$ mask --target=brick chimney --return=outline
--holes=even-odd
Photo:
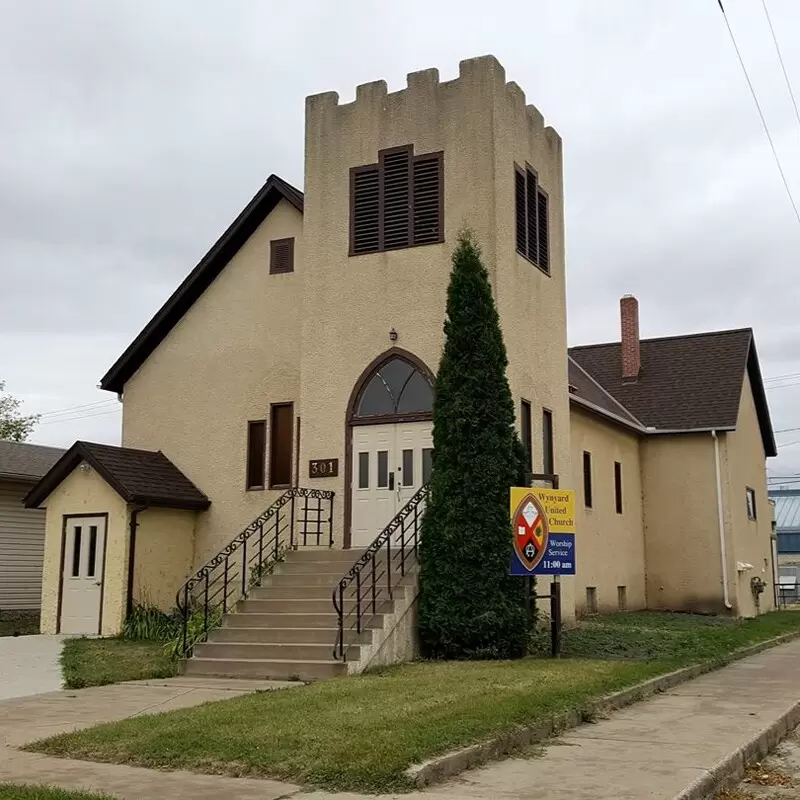
[[[621,353],[622,375],[623,381],[634,381],[638,379],[641,367],[640,348],[638,300],[632,295],[624,295],[620,300],[621,336]]]

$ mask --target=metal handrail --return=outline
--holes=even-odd
[[[360,635],[377,615],[381,604],[393,598],[393,591],[417,562],[422,518],[430,488],[427,483],[421,487],[378,535],[372,543],[339,581],[332,594],[333,607],[337,617],[337,635],[333,651],[334,660],[346,661],[347,651],[355,642],[355,638],[347,635],[353,633]]]
[[[246,598],[253,587],[260,585],[262,580],[283,557],[286,551],[310,544],[320,545],[326,538],[329,547],[333,546],[333,504],[335,493],[331,491],[298,487],[288,490],[185,582],[177,592],[176,602],[181,618],[181,632],[175,652],[178,657],[189,657],[195,645],[205,640],[210,630],[221,623],[222,616],[235,606],[238,601]]]

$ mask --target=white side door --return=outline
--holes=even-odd
[[[100,618],[106,531],[104,517],[67,518],[65,534],[60,631],[65,634],[82,634],[95,635],[100,633]]]
[[[352,502],[351,541],[353,547],[365,547],[370,545],[396,512],[396,491],[393,467],[395,460],[395,424],[353,426],[352,471]]]

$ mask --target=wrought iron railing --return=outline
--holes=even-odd
[[[223,615],[233,608],[238,601],[246,598],[253,587],[260,585],[262,580],[283,557],[286,551],[309,545],[333,545],[333,512],[334,492],[316,489],[295,488],[286,492],[188,580],[178,591],[175,601],[183,624],[176,651],[177,657],[189,657],[195,645],[207,639],[210,630],[220,625]]]
[[[426,484],[416,493],[388,524],[339,582],[333,592],[332,598],[334,610],[337,615],[337,636],[333,652],[334,659],[345,661],[348,649],[379,613],[382,604],[393,598],[394,591],[418,561],[421,526],[429,490]]]

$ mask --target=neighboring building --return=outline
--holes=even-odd
[[[780,488],[768,490],[770,498],[775,504],[775,522],[776,552],[778,563],[779,587],[779,601],[793,603],[800,602],[800,489]]]
[[[567,349],[561,140],[492,56],[463,61],[457,79],[440,83],[436,69],[409,74],[407,88],[389,94],[384,80],[358,86],[354,103],[340,104],[335,92],[306,100],[305,194],[273,175],[101,380],[123,399],[122,447],[98,452],[80,442],[27,499],[49,511],[42,629],[52,632],[68,624],[115,634],[131,599],[151,598],[168,608],[182,580],[219,552],[209,570],[224,570],[226,586],[243,548],[233,537],[247,526],[262,544],[264,526],[276,524],[291,486],[325,490],[291,499],[290,529],[328,520],[325,503],[332,504],[332,550],[287,555],[287,564],[234,619],[207,648],[206,670],[255,675],[319,675],[337,630],[330,592],[357,554],[340,550],[367,547],[423,486],[430,470],[435,372],[442,350],[445,297],[457,233],[466,223],[478,237],[491,280],[509,357],[508,376],[533,473],[557,474],[562,487],[578,490],[577,577],[563,581],[564,614],[651,607],[755,614],[752,577],[766,581],[759,607],[771,608],[769,520],[756,512],[766,507],[765,459],[775,448],[751,330],[639,341],[637,301],[623,297],[622,343]],[[108,460],[146,476],[156,455],[171,465],[169,484],[192,485],[191,505],[133,490]],[[107,536],[106,579],[75,530]],[[281,646],[295,642],[315,654],[306,671],[288,663]],[[185,592],[196,604],[213,591],[206,569]],[[393,614],[381,619],[387,636],[405,618],[395,597]],[[72,600],[66,616],[67,588],[89,600]],[[371,654],[383,638],[373,630]],[[236,633],[245,622],[259,629]]]
[[[45,511],[26,508],[23,501],[28,493],[50,469],[64,451],[57,448],[0,440],[0,611],[34,611],[41,607],[42,570],[45,536]]]

